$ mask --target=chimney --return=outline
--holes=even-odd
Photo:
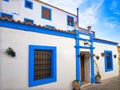
[[[91,26],[86,27],[88,28],[88,32],[91,33]]]

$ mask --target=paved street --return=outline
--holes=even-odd
[[[99,84],[95,84],[87,86],[81,87],[82,90],[120,90],[120,76],[112,78],[105,80],[104,80]]]

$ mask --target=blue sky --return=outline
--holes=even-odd
[[[120,0],[41,0],[43,1],[50,4],[65,10],[74,14],[76,14],[76,8],[79,8],[79,26],[85,28],[90,25],[91,27],[92,25],[92,30],[96,32],[96,37],[99,38],[103,39],[110,40],[120,43]]]

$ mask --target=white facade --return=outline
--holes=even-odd
[[[118,65],[118,59],[113,56],[117,54],[117,44],[118,43],[109,41],[101,40],[102,39],[97,40],[93,34],[86,30],[86,31],[81,32],[81,30],[75,30],[75,26],[71,26],[67,25],[67,17],[68,15],[74,18],[74,22],[78,21],[77,20],[77,16],[65,11],[40,1],[34,0],[27,0],[33,2],[33,9],[26,8],[24,4],[26,0],[11,0],[6,1],[2,0],[1,2],[0,17],[1,15],[0,22],[0,67],[0,90],[8,90],[6,89],[15,90],[72,90],[73,86],[73,84],[72,86],[74,80],[79,80],[80,82],[87,81],[93,83],[95,83],[95,77],[96,71],[94,63],[94,61],[96,62],[99,68],[100,73],[102,77],[102,80],[116,76],[119,74]],[[33,56],[30,56],[30,52],[29,47],[30,45],[45,46],[56,47],[56,71],[54,71],[56,74],[56,81],[43,84],[42,84],[31,86],[28,84],[32,81],[29,80],[30,76],[29,70],[30,70],[29,66],[31,66],[30,59]],[[106,51],[108,51],[112,52],[111,57],[111,62],[112,62],[111,66],[113,66],[113,69],[106,71],[105,63],[106,59],[104,58],[107,56],[101,57],[101,53]],[[41,15],[41,7],[43,6],[52,10],[52,20],[47,20],[42,18]],[[6,49],[9,47],[13,48],[16,53],[16,57],[12,57],[6,54]],[[2,19],[1,13],[3,13],[13,15],[13,20],[15,20],[16,21],[11,21]],[[32,19],[36,25],[30,25],[28,24],[22,23],[24,22],[24,18]],[[53,26],[58,29],[64,30],[63,31],[45,28],[46,27],[41,27],[37,26],[37,25],[46,26],[46,25]],[[89,42],[88,45],[84,45],[85,40]],[[91,55],[95,54],[96,55],[93,57],[89,57],[88,53]],[[80,57],[82,51],[84,53],[83,58],[81,55]],[[64,31],[71,30],[72,33]],[[96,56],[100,56],[99,57],[98,61],[95,56]],[[17,20],[23,21],[21,22],[17,22]],[[82,68],[82,64],[83,62],[84,66]],[[83,69],[84,73],[83,75],[82,71]]]
[[[3,0],[1,2],[1,7],[0,12],[1,12],[13,15],[13,19],[17,20],[24,21],[24,18],[26,18],[34,20],[34,22],[35,24],[44,26],[48,25],[53,26],[58,29],[61,29],[66,31],[68,30],[72,30],[76,28],[67,25],[67,15],[69,15],[73,17],[74,17],[74,23],[77,20],[76,15],[74,15],[65,11],[64,11],[60,9],[54,8],[53,6],[46,4],[42,3],[44,2],[40,2],[33,0],[28,0],[33,2],[33,9],[26,8],[25,5],[25,0],[11,0],[8,2],[7,2]],[[43,6],[47,8],[51,9],[52,13],[52,20],[47,20],[42,18],[41,15],[42,14],[41,7]]]
[[[108,50],[112,51],[112,54],[115,55],[116,54],[117,56],[117,48],[116,47],[111,45],[98,43],[94,43],[94,45],[96,48],[94,51],[95,54],[98,55],[99,55],[99,59],[98,61],[95,57],[95,60],[98,65],[100,72],[102,76],[102,78],[103,80],[109,78],[114,77],[112,76],[117,76],[119,74],[118,70],[119,72],[118,63],[118,59],[113,57],[112,56],[113,60],[113,71],[107,72],[105,72],[105,64],[104,57],[101,56],[101,52],[104,52],[104,50]]]
[[[75,51],[74,46],[75,42],[74,39],[72,39],[56,36],[48,35],[44,34],[36,33],[21,31],[13,29],[1,27],[0,29],[1,35],[0,43],[1,41],[0,56],[1,57],[0,64],[1,67],[0,72],[1,73],[0,80],[0,88],[1,90],[12,89],[12,90],[25,89],[23,90],[31,89],[50,90],[56,90],[57,88],[61,90],[67,89],[71,89],[72,87],[72,81],[75,80]],[[28,79],[29,73],[28,75],[29,51],[29,45],[37,45],[52,46],[56,46],[57,48],[57,82],[52,83],[38,86],[29,88],[28,85]],[[16,56],[15,58],[9,57],[11,56],[6,55],[5,50],[9,47],[13,47],[16,52]]]

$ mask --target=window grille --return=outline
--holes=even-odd
[[[45,79],[46,78],[50,78],[51,76],[51,51],[49,51],[43,50],[45,51],[41,50],[35,50],[34,53],[34,80]]]

